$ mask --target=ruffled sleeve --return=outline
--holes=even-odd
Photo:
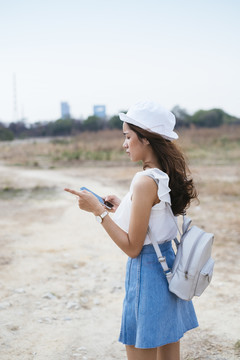
[[[169,179],[168,175],[159,169],[155,168],[153,168],[137,173],[137,177],[136,175],[133,180],[135,180],[139,176],[147,176],[151,177],[155,181],[158,186],[158,197],[162,202],[166,202],[170,204],[171,205],[170,191],[171,191],[168,185],[169,185]],[[133,181],[130,188],[130,192],[132,192],[134,183],[134,181]]]

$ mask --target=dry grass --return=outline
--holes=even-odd
[[[231,163],[239,163],[240,155],[240,126],[223,126],[218,128],[198,128],[200,129],[193,128],[181,130],[179,132],[180,138],[179,143],[183,150],[187,155],[191,163],[198,164],[217,165],[215,164],[224,165]]]
[[[122,149],[123,136],[121,130],[107,130],[95,133],[91,132],[85,132],[75,137],[69,138],[37,139],[18,140],[11,142],[4,142],[0,143],[0,159],[6,163],[11,165],[15,165],[45,168],[77,165],[84,162],[100,161],[123,162],[125,164],[130,163]],[[240,155],[240,126],[225,126],[215,129],[200,129],[192,128],[179,130],[180,139],[177,143],[184,151],[191,164],[198,165],[220,165],[235,164],[239,163]]]
[[[72,165],[72,164],[76,165],[83,162],[90,161],[116,161],[126,157],[121,148],[122,138],[120,131],[108,131],[110,130],[95,133],[91,132],[85,132],[75,137],[33,139],[19,140],[11,142],[6,142],[0,143],[0,159],[6,163],[12,165],[46,168]]]

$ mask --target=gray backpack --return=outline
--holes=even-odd
[[[151,232],[150,228],[148,228],[148,234],[153,245],[159,261],[162,266],[169,284],[169,290],[175,294],[180,298],[184,300],[191,300],[195,296],[200,296],[210,283],[212,278],[214,263],[214,261],[211,256],[214,235],[210,233],[207,233],[198,227],[194,226],[190,227],[191,219],[183,215],[182,235],[178,227],[178,229],[180,236],[180,241],[174,238],[177,248],[176,257],[172,269],[169,269],[165,257],[163,257],[156,240]],[[177,226],[178,226],[169,204],[167,204]]]

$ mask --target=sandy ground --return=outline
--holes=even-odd
[[[76,199],[62,190],[66,186],[77,188],[87,186],[102,195],[113,193],[121,197],[127,191],[131,177],[138,168],[87,168],[51,170],[29,169],[0,165],[0,183],[3,190],[0,200],[0,242],[1,246],[0,261],[0,360],[7,360],[58,360],[83,359],[94,360],[126,359],[124,346],[117,341],[120,325],[122,302],[124,295],[124,279],[126,255],[114,245],[91,214],[82,212],[78,209]],[[211,285],[201,297],[193,300],[201,327],[186,334],[182,341],[182,359],[236,359],[240,358],[233,346],[240,340],[240,306],[239,243],[239,203],[233,196],[230,201],[218,196],[202,196],[200,206],[192,207],[190,214],[198,225],[203,225],[216,234],[214,253],[216,261],[214,277]],[[239,171],[234,168],[225,169],[208,167],[195,170],[201,178],[219,181],[220,176],[226,184],[239,179]]]

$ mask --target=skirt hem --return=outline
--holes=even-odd
[[[121,339],[121,337],[117,340],[124,345],[133,346],[136,348],[141,349],[149,349],[156,348],[169,344],[177,342],[181,339],[182,339],[185,334],[189,331],[194,329],[198,327],[199,326],[198,324],[194,326],[189,328],[180,335],[178,337],[175,341],[175,339],[173,340],[163,342],[155,346],[154,345],[150,346],[141,346],[137,344],[125,342],[125,341]]]

